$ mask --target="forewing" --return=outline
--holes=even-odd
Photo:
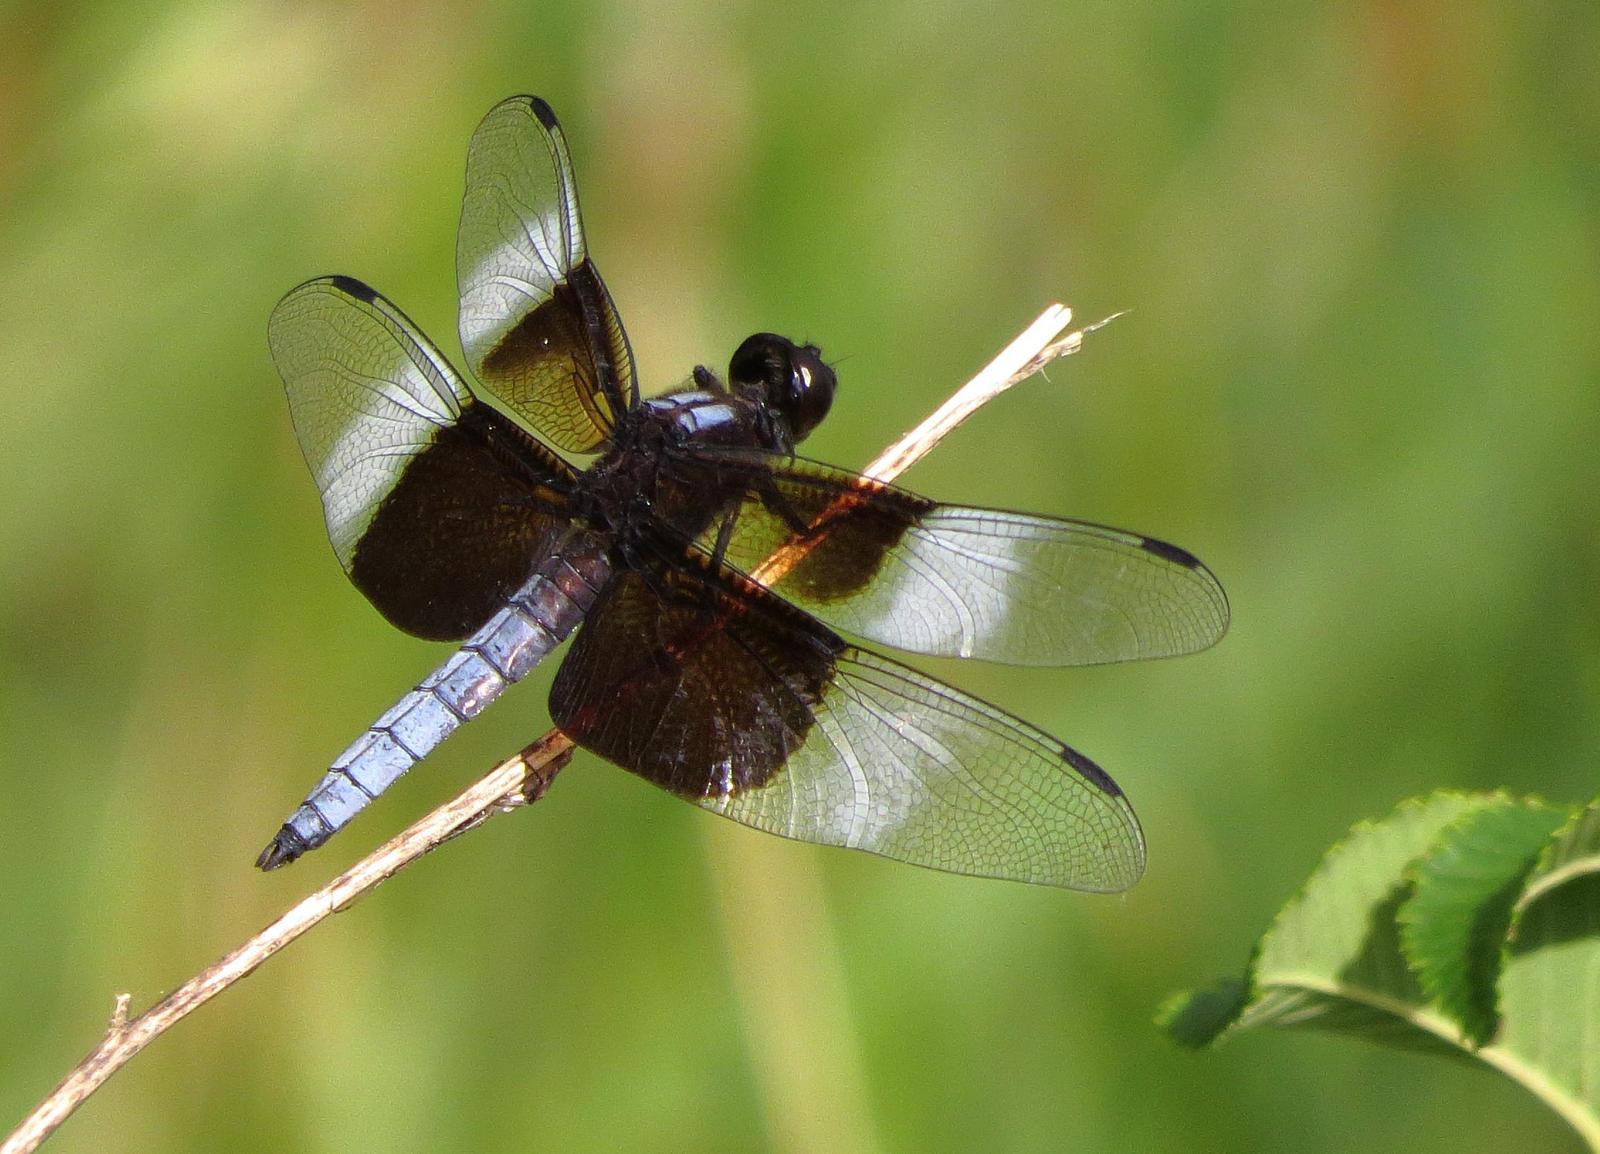
[[[445,359],[394,305],[358,280],[334,276],[307,282],[284,296],[269,322],[269,346],[285,385],[298,440],[321,493],[328,533],[336,554],[354,583],[394,625],[425,638],[457,639],[470,635],[530,573],[550,536],[567,523],[558,513],[571,469],[495,411],[477,402]]]
[[[1084,756],[992,706],[878,655],[847,646],[837,636],[738,576],[623,573],[615,578],[581,630],[552,687],[551,716],[577,743],[708,809],[763,830],[810,842],[861,849],[937,869],[1100,891],[1124,890],[1141,876],[1144,842],[1131,807],[1112,780]]]
[[[503,403],[559,448],[576,452],[592,451],[605,439],[635,392],[631,352],[611,298],[587,254],[572,167],[563,133],[550,107],[537,97],[520,96],[506,100],[490,111],[475,131],[469,145],[466,185],[457,244],[460,337],[472,371]]]
[[[743,470],[745,495],[727,543],[727,560],[749,572],[780,548],[793,566],[771,578],[770,587],[830,625],[882,644],[921,654],[975,658],[1019,665],[1084,665],[1185,654],[1207,648],[1223,636],[1230,618],[1226,596],[1212,573],[1190,553],[1158,540],[1096,524],[934,502],[913,493],[816,462],[739,452],[702,455],[700,462],[727,477]],[[708,548],[721,524],[704,538]]]

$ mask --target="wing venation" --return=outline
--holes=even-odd
[[[551,690],[552,717],[577,743],[712,811],[787,838],[861,849],[932,868],[1101,891],[1125,890],[1143,872],[1144,842],[1131,807],[1111,779],[1086,758],[1035,728],[970,695],[875,654],[853,647],[745,578],[710,572],[702,557],[695,571],[618,574],[584,625]]]
[[[837,629],[907,651],[938,656],[968,657],[1019,665],[1083,665],[1179,655],[1205,649],[1224,635],[1229,617],[1227,600],[1217,579],[1193,555],[1152,538],[1087,522],[944,504],[824,464],[744,451],[696,451],[694,461],[724,477],[744,475],[745,496],[726,541],[726,558],[747,572],[781,549],[798,559],[772,581],[772,589]],[[721,523],[705,534],[701,543],[710,549]]]
[[[477,402],[444,357],[399,309],[371,288],[345,276],[309,281],[288,293],[274,310],[269,326],[270,349],[284,382],[298,441],[321,494],[330,542],[351,580],[393,624],[413,634],[434,639],[461,639],[473,633],[529,575],[566,521],[561,508],[574,476],[570,467],[494,410]]]
[[[591,452],[607,438],[619,414],[636,397],[631,352],[611,298],[587,254],[572,166],[565,138],[549,106],[537,98],[522,96],[503,101],[487,114],[471,138],[457,249],[460,338],[473,374],[510,410],[558,447],[573,452]]]

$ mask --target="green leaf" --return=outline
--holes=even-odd
[[[1245,1004],[1247,988],[1242,978],[1223,978],[1208,989],[1171,996],[1157,1011],[1156,1023],[1180,1044],[1190,1048],[1201,1048],[1216,1040],[1238,1017]]]
[[[1482,1054],[1510,1075],[1535,1086],[1535,1092],[1566,1117],[1594,1148],[1600,1151],[1600,803],[1592,802],[1555,835],[1529,879],[1515,910],[1499,990],[1503,1027],[1495,1042]]]
[[[1487,1063],[1519,1081],[1567,1120],[1595,1150],[1600,1151],[1600,801],[1573,817],[1541,802],[1443,792],[1405,802],[1381,822],[1360,824],[1332,850],[1259,941],[1245,979],[1168,999],[1157,1020],[1183,1045],[1201,1046],[1255,1026],[1320,1029]]]
[[[1587,874],[1600,873],[1600,797],[1577,814],[1551,839],[1529,879],[1518,902],[1519,911],[1547,892],[1577,877]]]
[[[1441,1030],[1452,1036],[1455,1030],[1424,1011],[1425,996],[1400,953],[1395,912],[1411,892],[1406,871],[1452,823],[1487,803],[1487,798],[1440,792],[1426,799],[1406,801],[1381,822],[1358,824],[1344,840],[1329,851],[1301,892],[1282,910],[1260,942],[1251,972],[1252,1003],[1239,1018],[1238,1026],[1315,1027],[1362,1034],[1376,1033],[1392,1044],[1432,1049]]]
[[[1513,909],[1525,881],[1555,831],[1569,818],[1569,811],[1536,802],[1499,797],[1448,826],[1414,871],[1414,893],[1398,910],[1403,954],[1430,1001],[1457,1026],[1474,1047],[1487,1043],[1497,1026],[1496,989]]]

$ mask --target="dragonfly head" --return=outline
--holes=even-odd
[[[819,349],[811,344],[798,345],[784,337],[770,333],[758,333],[746,339],[734,353],[729,365],[729,383],[737,394],[764,405],[776,416],[783,418],[793,442],[802,441],[828,414],[837,385],[837,378],[832,368],[823,361]]]

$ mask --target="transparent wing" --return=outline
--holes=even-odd
[[[392,489],[409,463],[441,431],[454,425],[473,397],[446,361],[393,304],[359,281],[344,276],[311,280],[290,291],[275,308],[269,322],[269,346],[286,388],[298,440],[322,495],[329,538],[342,564],[349,570],[358,543],[383,497]]]
[[[931,868],[1098,891],[1125,890],[1143,873],[1144,842],[1132,809],[1114,782],[1092,762],[1041,731],[971,696],[877,655],[852,647],[750,581],[702,572],[620,573],[591,612],[551,689],[551,710],[556,723],[581,745],[708,809],[784,837],[865,850]]]
[[[592,451],[607,437],[621,411],[636,398],[631,351],[610,295],[587,255],[571,161],[561,128],[549,106],[536,97],[518,96],[492,108],[475,131],[469,144],[466,185],[457,244],[460,337],[472,371],[497,398],[556,446],[574,452]]]
[[[1104,892],[1127,890],[1144,872],[1144,843],[1133,809],[1111,778],[1092,761],[1041,731],[980,700],[868,651],[850,647],[839,655],[836,682],[816,708],[817,725],[786,765],[787,781],[701,800],[700,805],[750,825],[800,840],[846,846],[940,869]]]
[[[699,460],[725,478],[744,470],[746,492],[727,542],[726,560],[748,572],[782,547],[797,561],[770,584],[774,590],[832,626],[885,645],[928,655],[967,657],[1021,665],[1084,665],[1191,653],[1213,645],[1228,628],[1229,606],[1219,582],[1198,559],[1178,547],[1137,534],[1085,522],[936,503],[908,491],[819,463],[756,453],[719,451],[699,454]],[[707,533],[702,543],[710,549],[721,523]]]
[[[279,302],[269,322],[269,346],[285,385],[297,438],[322,497],[328,534],[339,560],[355,584],[393,624],[425,638],[457,639],[470,635],[533,570],[548,538],[567,524],[559,511],[572,477],[571,468],[498,413],[477,402],[445,359],[395,305],[352,277],[326,277],[300,284]]]

